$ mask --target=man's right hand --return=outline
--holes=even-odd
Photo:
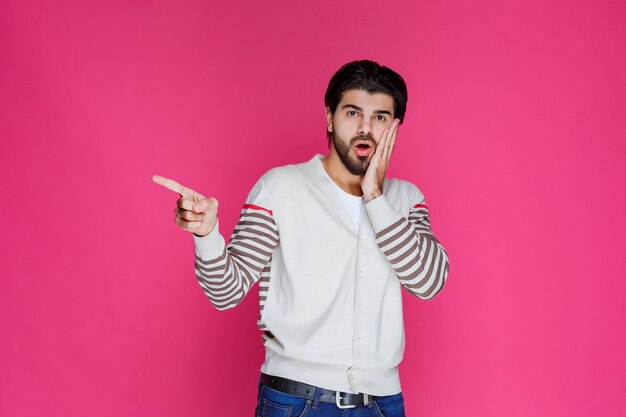
[[[208,198],[197,192],[189,188],[183,186],[174,180],[156,175],[152,177],[153,182],[179,194],[180,198],[177,201],[177,206],[175,209],[175,222],[181,229],[191,232],[200,237],[205,236],[213,230],[217,222],[218,201],[214,198]]]

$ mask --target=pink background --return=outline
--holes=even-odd
[[[426,195],[434,230],[451,256],[448,286],[431,303],[405,296],[407,346],[401,372],[409,416],[625,416],[622,394],[626,385],[624,214],[626,207],[624,156],[626,152],[626,3],[619,1],[407,1],[390,4],[370,1],[265,2],[137,1],[3,1],[0,5],[0,233],[0,327],[0,416],[252,416],[263,349],[255,321],[258,311],[256,286],[240,307],[221,313],[210,305],[193,275],[193,239],[173,225],[174,194],[151,183],[151,174],[165,175],[220,200],[222,231],[229,236],[250,187],[263,172],[274,166],[305,161],[326,150],[323,96],[329,78],[342,64],[355,59],[371,58],[402,73],[409,86],[408,112],[399,134],[390,174],[415,182]]]

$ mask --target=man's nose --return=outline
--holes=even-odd
[[[369,119],[365,118],[362,118],[361,122],[359,125],[358,130],[358,134],[363,135],[369,135],[373,134],[372,130],[372,126]]]

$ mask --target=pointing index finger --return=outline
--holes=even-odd
[[[185,187],[173,180],[157,175],[153,175],[152,179],[155,183],[165,187],[166,188],[179,194],[184,195]]]

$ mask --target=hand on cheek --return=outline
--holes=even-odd
[[[395,118],[390,127],[382,132],[380,139],[377,143],[376,152],[372,157],[367,171],[361,181],[361,186],[365,201],[368,202],[383,194],[382,186],[389,163],[390,158],[394,148],[398,127],[400,120]]]

